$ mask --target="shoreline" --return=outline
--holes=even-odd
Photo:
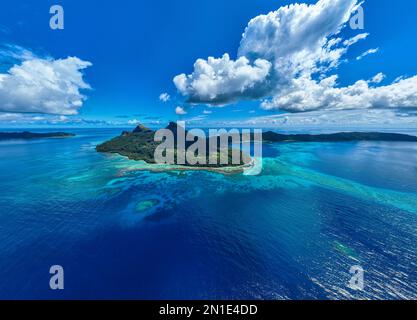
[[[229,175],[240,174],[252,168],[256,165],[256,161],[253,158],[250,163],[239,166],[231,167],[221,167],[217,168],[213,167],[198,167],[178,165],[156,164],[150,164],[142,160],[133,160],[123,156],[117,155],[131,161],[138,162],[138,165],[144,165],[140,167],[129,168],[125,170],[122,170],[122,174],[127,173],[139,171],[147,171],[156,173],[181,171],[179,172],[194,171],[203,171],[217,173],[225,175]]]

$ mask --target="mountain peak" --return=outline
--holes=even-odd
[[[151,130],[143,125],[141,124],[139,124],[133,131],[133,133],[144,133],[151,132]]]

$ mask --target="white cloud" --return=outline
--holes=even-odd
[[[168,102],[170,99],[170,95],[167,93],[162,93],[161,95],[160,93],[159,100],[163,102]]]
[[[243,35],[240,45],[239,56],[262,58],[274,62],[275,70],[280,77],[295,76],[299,73],[311,73],[319,70],[324,67],[336,65],[346,48],[333,48],[340,43],[340,39],[331,38],[331,36],[337,35],[344,25],[349,19],[353,10],[357,4],[357,0],[320,0],[315,5],[295,4],[284,6],[277,10],[266,15],[260,15],[250,21]]]
[[[0,125],[5,126],[15,126],[19,128],[26,125],[69,125],[82,126],[86,125],[99,126],[122,126],[126,125],[126,122],[118,122],[95,119],[86,119],[72,116],[41,114],[15,113],[0,113]]]
[[[379,50],[379,48],[373,48],[375,49],[370,49],[366,51],[356,58],[356,60],[361,60],[365,57],[369,55],[377,53]]]
[[[174,78],[174,83],[181,94],[188,97],[190,103],[209,103],[215,105],[220,105],[246,98],[258,98],[262,95],[263,89],[271,68],[271,63],[262,59],[256,59],[252,65],[246,57],[240,57],[235,61],[231,60],[227,53],[221,58],[217,59],[210,57],[206,60],[202,59],[198,59],[194,66],[194,72],[188,76],[184,74],[179,75]]]
[[[368,37],[369,33],[361,33],[347,40],[343,39],[340,32],[348,23],[350,18],[359,4],[358,0],[321,0],[312,5],[296,4],[284,6],[273,12],[256,17],[250,21],[244,32],[238,51],[238,58],[234,61],[227,55],[220,59],[197,60],[192,74],[188,75],[183,74],[175,77],[174,82],[179,92],[188,98],[189,102],[215,105],[250,99],[263,99],[261,107],[268,110],[284,110],[292,112],[304,112],[321,109],[405,108],[417,106],[417,77],[401,78],[389,85],[377,86],[385,79],[382,73],[369,80],[359,80],[349,86],[340,86],[337,82],[338,76],[335,72],[350,46]],[[377,48],[368,50],[360,56],[358,60],[370,54],[378,52]],[[236,72],[240,69],[236,65],[242,66],[245,72]]]
[[[394,83],[400,82],[402,80],[406,78],[404,76],[400,76],[396,78],[393,82]]]
[[[128,125],[137,125],[141,124],[141,121],[136,119],[131,119],[133,120],[128,120]]]
[[[212,111],[210,110],[205,110],[204,109],[203,114],[206,115],[212,114]]]
[[[373,83],[377,84],[382,82],[385,78],[386,77],[385,74],[381,73],[379,73],[376,75],[367,82],[372,83]]]
[[[211,57],[207,60],[198,59],[194,66],[194,72],[190,75],[183,74],[174,78],[174,83],[181,94],[188,97],[189,102],[196,103],[225,104],[244,99],[259,99],[276,92],[277,88],[286,85],[290,85],[291,79],[300,74],[309,74],[337,66],[341,57],[346,51],[349,44],[367,36],[360,35],[343,46],[339,45],[342,39],[330,36],[337,35],[345,22],[346,24],[358,0],[321,0],[315,5],[297,4],[283,7],[266,15],[261,15],[251,20],[246,28],[241,41],[237,61],[231,60],[227,53],[220,60]]]
[[[18,61],[22,61],[29,60],[37,58],[37,56],[31,51],[23,47],[17,45],[11,44],[0,45],[0,58],[12,59],[13,60]]]
[[[35,116],[24,115],[15,113],[0,113],[0,123],[3,122],[15,122],[25,120],[35,121],[36,120],[43,120],[43,117]]]
[[[351,46],[355,44],[361,40],[362,40],[366,39],[369,35],[369,33],[361,33],[363,34],[359,34],[343,42],[345,46]]]
[[[176,107],[175,111],[177,115],[185,115],[187,114],[186,110],[182,107],[178,106],[179,107]]]
[[[54,60],[49,58],[45,59],[36,57],[28,51],[23,51],[24,56],[18,54],[14,58],[23,58],[22,62],[13,66],[5,73],[0,73],[0,111],[4,112],[25,113],[40,113],[49,114],[72,115],[77,114],[83,103],[86,98],[80,91],[84,89],[90,89],[90,87],[83,79],[83,75],[82,70],[92,65],[90,62],[84,61],[76,57]]]
[[[370,86],[371,82],[360,80],[350,86],[344,87],[336,87],[337,76],[332,76],[317,82],[307,77],[294,79],[292,87],[282,94],[274,97],[273,99],[262,103],[262,107],[267,110],[279,109],[294,112],[302,112],[321,109],[355,109],[378,108],[405,108],[417,106],[417,76],[411,78],[403,79],[398,82],[389,85],[376,87]],[[380,74],[373,79],[376,81],[382,79]]]
[[[258,117],[254,117],[246,121],[246,125],[264,127],[294,128],[299,127],[303,128],[308,127],[312,128],[315,127],[319,128],[322,127],[330,128],[334,127],[338,132],[344,128],[355,128],[374,127],[378,129],[391,127],[395,125],[397,129],[399,125],[405,128],[415,128],[417,121],[417,113],[402,113],[397,110],[377,109],[371,109],[366,111],[362,110],[335,110],[330,114],[325,110],[314,111],[302,113],[287,113],[283,114]]]
[[[285,113],[262,116],[253,116],[246,120],[214,120],[208,121],[202,120],[205,126],[210,127],[222,127],[241,128],[245,127],[268,128],[280,128],[281,130],[298,131],[303,131],[307,128],[312,130],[316,129],[318,130],[327,129],[331,131],[358,131],[362,130],[379,131],[387,129],[392,129],[398,132],[399,129],[409,129],[415,133],[417,121],[417,111],[412,109],[369,109],[365,110],[361,109],[355,109],[351,110],[334,110],[330,113],[326,110],[321,110],[298,113]]]

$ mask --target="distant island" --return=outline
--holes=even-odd
[[[24,131],[26,132],[0,132],[0,141],[3,140],[11,140],[15,139],[24,140],[28,140],[46,138],[64,138],[73,137],[76,135],[75,134],[60,132],[40,133],[36,133],[30,132]]]
[[[263,133],[263,141],[270,142],[352,142],[361,141],[390,142],[394,141],[401,142],[417,142],[417,137],[405,134],[389,133],[367,132],[345,132],[330,134],[319,134],[315,135],[311,134],[281,134],[270,131]]]

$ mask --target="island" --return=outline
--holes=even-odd
[[[206,155],[201,164],[190,164],[187,157],[184,164],[173,163],[165,166],[156,163],[155,158],[155,151],[162,142],[154,142],[156,132],[142,125],[138,125],[132,132],[124,131],[121,135],[99,145],[95,148],[98,152],[103,153],[117,154],[128,158],[132,160],[143,161],[149,164],[156,164],[151,169],[155,171],[178,170],[206,170],[227,173],[236,172],[240,172],[253,164],[251,157],[250,157],[239,150],[240,158],[238,163],[233,164],[233,149],[229,140],[225,149],[221,149],[220,137],[203,138],[190,135],[188,131],[176,123],[170,122],[166,129],[173,133],[174,139],[174,151],[175,159],[177,159],[178,133],[182,130],[181,135],[191,137],[190,141],[184,141],[184,146],[186,150],[200,139],[204,139],[206,148]],[[217,148],[215,152],[209,152],[210,140],[217,139],[216,144]],[[222,164],[221,157],[227,155],[227,164]],[[216,158],[216,164],[210,163],[209,158]],[[221,151],[227,149],[227,153]]]
[[[417,142],[417,137],[409,135],[403,134],[391,133],[369,132],[345,132],[329,134],[281,134],[271,131],[263,133],[263,141],[268,142],[356,142],[363,141],[386,142]]]
[[[24,131],[26,132],[0,132],[0,141],[3,140],[30,140],[34,139],[51,138],[64,138],[73,137],[76,135],[75,134],[60,132],[40,133],[36,133],[30,132]]]

